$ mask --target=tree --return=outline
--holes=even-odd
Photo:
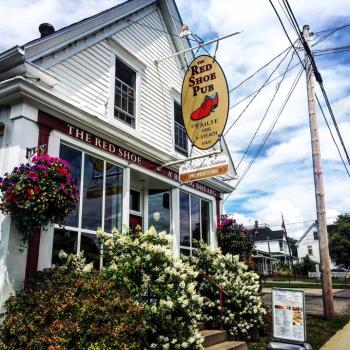
[[[329,230],[329,244],[330,256],[333,262],[334,262],[338,265],[343,263],[346,267],[350,267],[350,214],[342,214],[338,216],[333,229]]]

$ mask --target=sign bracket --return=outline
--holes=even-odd
[[[216,150],[212,152],[196,156],[184,159],[174,161],[166,163],[162,165],[157,167],[157,169],[158,171],[165,167],[173,165],[180,164],[190,161],[202,158],[208,157],[222,153],[222,152],[221,148],[220,150]]]

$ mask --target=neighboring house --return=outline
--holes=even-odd
[[[220,217],[221,197],[234,189],[229,184],[216,178],[180,185],[178,178],[178,165],[159,169],[159,165],[188,157],[191,148],[184,130],[180,104],[180,95],[183,76],[188,63],[194,58],[192,52],[173,56],[161,62],[155,61],[190,47],[188,40],[179,36],[182,30],[180,16],[174,0],[130,0],[96,15],[56,31],[48,24],[40,25],[41,37],[21,46],[17,46],[0,54],[0,170],[1,175],[26,161],[26,149],[45,144],[51,156],[60,156],[72,164],[80,185],[80,201],[77,209],[67,217],[65,230],[57,225],[46,227],[36,234],[29,247],[20,252],[21,237],[10,218],[1,216],[0,267],[0,307],[9,295],[23,286],[23,281],[35,271],[50,267],[54,264],[61,249],[71,252],[84,251],[87,257],[102,266],[95,230],[99,226],[108,232],[114,226],[121,230],[126,225],[135,226],[139,224],[144,230],[153,225],[159,230],[164,230],[174,235],[174,254],[191,254],[193,238],[200,239],[216,247],[216,223]],[[194,150],[193,155],[199,155],[200,151]]]
[[[288,264],[290,259],[289,256],[289,252],[286,238],[285,234],[283,230],[278,230],[274,231],[266,224],[260,225],[256,222],[254,227],[249,230],[253,237],[254,241],[255,250],[253,252],[252,257],[255,261],[257,269],[261,272],[265,274],[270,274],[274,272],[278,267],[281,263]]]
[[[307,254],[311,259],[318,264],[320,264],[319,238],[318,229],[316,223],[313,223],[305,232],[299,239],[296,244],[298,255],[299,263]],[[327,231],[330,232],[334,227],[334,225],[327,225]],[[331,261],[331,269],[335,267],[335,266]]]

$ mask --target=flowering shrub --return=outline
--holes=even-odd
[[[254,246],[254,241],[247,229],[241,224],[237,224],[235,220],[230,218],[224,217],[220,222],[218,226],[217,233],[219,246],[220,246],[223,253],[224,254],[228,253],[234,255],[239,255],[241,260],[244,260],[248,258]]]
[[[0,189],[2,193],[0,204],[0,209],[3,213],[11,215],[15,222],[19,230],[24,236],[24,241],[28,240],[33,230],[46,225],[51,222],[60,223],[69,212],[75,208],[78,196],[77,183],[72,174],[72,168],[67,162],[59,158],[54,158],[47,155],[34,157],[32,160],[33,164],[22,164],[14,169],[11,173],[6,173],[4,177],[0,179]]]
[[[224,308],[223,313],[220,313],[219,298],[219,293],[217,289],[212,287],[206,279],[199,279],[198,290],[200,294],[204,297],[203,320],[216,325],[222,322],[231,335],[246,336],[249,330],[256,326],[262,324],[265,311],[262,300],[258,293],[259,287],[259,278],[257,274],[248,270],[247,265],[239,261],[237,257],[229,254],[223,255],[220,249],[213,249],[202,243],[198,243],[198,247],[193,251],[193,255],[190,259],[191,264],[199,271],[203,272],[212,278],[229,296],[224,298],[223,304]]]
[[[96,231],[103,245],[104,256],[107,266],[102,272],[108,279],[114,281],[116,290],[122,288],[127,294],[145,310],[146,343],[143,349],[202,349],[202,340],[197,329],[197,322],[200,318],[202,299],[196,292],[196,281],[197,273],[189,264],[185,263],[174,257],[171,244],[171,236],[161,233],[157,234],[153,227],[145,233],[138,232],[133,236],[115,232],[111,235],[100,230]]]
[[[117,291],[113,283],[96,272],[83,272],[86,267],[70,263],[71,267],[60,267],[38,273],[28,282],[23,290],[15,296],[10,297],[5,305],[6,313],[0,331],[0,350],[9,350],[26,349],[47,350],[142,350],[144,327],[143,323],[144,317],[142,308]]]

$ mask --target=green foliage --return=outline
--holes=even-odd
[[[202,298],[196,292],[196,282],[197,272],[189,265],[174,257],[171,244],[171,236],[161,233],[157,234],[154,228],[144,233],[139,232],[132,236],[115,232],[112,236],[100,230],[97,233],[103,245],[103,249],[107,266],[101,273],[109,280],[114,282],[116,290],[123,288],[126,293],[144,309],[146,343],[143,349],[186,349],[191,350],[202,349],[202,340],[197,329],[197,322],[201,316]]]
[[[219,300],[219,291],[203,278],[199,280],[198,291],[204,298],[203,318],[214,325],[218,325],[222,321],[225,327],[232,335],[247,336],[250,330],[262,324],[264,315],[266,311],[263,305],[262,299],[259,294],[259,277],[256,273],[249,271],[247,265],[239,261],[237,257],[229,254],[223,255],[220,249],[213,249],[202,243],[199,243],[197,248],[193,252],[193,256],[189,260],[196,270],[203,272],[207,275],[227,293],[229,297],[224,297],[223,310],[223,314],[220,313]]]
[[[237,224],[236,220],[230,218],[224,217],[220,222],[217,230],[218,242],[223,254],[239,255],[241,260],[246,260],[250,256],[251,252],[254,247],[253,239],[247,229],[241,224]]]
[[[308,272],[314,272],[316,269],[316,263],[308,256],[310,255],[307,255],[303,258],[301,263],[294,264],[294,269],[296,274],[299,275],[308,276]]]
[[[39,273],[27,283],[24,289],[15,296],[10,297],[6,304],[6,311],[5,318],[0,330],[0,337],[3,343],[0,347],[1,350],[108,350],[139,350],[143,349],[142,342],[144,330],[144,317],[142,308],[129,300],[125,294],[121,294],[116,291],[114,283],[95,272],[87,273],[75,269],[59,267]]]
[[[338,265],[343,264],[347,267],[350,267],[350,214],[342,214],[344,215],[339,215],[335,223],[335,229],[329,233],[329,244],[330,256],[332,260]]]

